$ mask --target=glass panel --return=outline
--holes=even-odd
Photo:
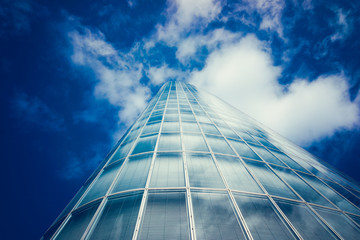
[[[162,115],[157,115],[151,114],[153,115],[149,118],[148,122],[150,122],[161,121],[162,119]]]
[[[154,123],[148,123],[144,128],[142,132],[142,135],[145,135],[151,133],[155,133],[159,132],[161,122],[158,122]]]
[[[181,114],[181,121],[194,121],[195,123],[195,119],[193,115],[193,114]]]
[[[219,188],[225,188],[222,180],[217,170],[214,162],[211,155],[203,154],[187,154],[187,162],[188,170],[190,185],[193,187],[198,187]]]
[[[291,170],[279,167],[274,167],[275,172],[294,189],[297,193],[303,197],[305,201],[329,207],[333,207],[333,205],[331,204],[317,192],[297,176]]]
[[[76,212],[72,213],[72,215],[55,239],[58,240],[64,239],[65,240],[77,240],[81,238],[81,237],[84,233],[89,223],[97,209],[99,205],[99,202],[95,203],[89,205],[91,206],[87,206],[76,211]]]
[[[290,167],[296,170],[302,171],[305,172],[309,172],[293,160],[284,154],[274,151],[271,151],[275,156],[284,162]]]
[[[353,223],[344,215],[342,213],[322,208],[318,207],[314,207],[314,208],[325,221],[339,234],[345,239],[360,239],[360,231],[358,227]]]
[[[142,222],[139,232],[139,239],[166,239],[164,240],[173,239],[190,239],[189,220],[188,221],[186,202],[186,192],[176,192],[154,193],[149,192],[148,198]]]
[[[262,160],[243,142],[231,140],[229,140],[230,143],[241,157],[251,158],[253,159]]]
[[[196,232],[196,238],[200,240],[203,239],[209,240],[208,239],[220,240],[225,239],[245,239],[243,231],[235,214],[232,206],[227,194],[211,193],[204,193],[192,192],[192,199],[194,215],[195,226]]]
[[[350,216],[360,227],[360,217],[358,216],[350,215],[351,214],[347,215]]]
[[[176,132],[180,131],[180,129],[179,122],[164,122],[162,128],[162,132]]]
[[[150,184],[150,188],[165,187],[181,187],[185,186],[184,172],[183,165],[182,154],[172,154],[157,154],[155,160],[152,174]]]
[[[81,202],[80,206],[81,205],[86,203],[97,198],[104,196],[108,190],[108,189],[113,181],[118,171],[122,164],[122,163],[117,164],[117,163],[112,166],[105,168],[104,170],[94,184],[86,195]]]
[[[61,220],[57,222],[48,229],[41,240],[50,240],[52,236],[53,236],[56,231],[60,226],[62,223],[64,219],[61,219]]]
[[[158,134],[154,135],[143,137],[140,138],[133,151],[132,154],[136,154],[139,153],[152,151],[154,150],[157,138]]]
[[[220,137],[214,137],[207,135],[206,136],[207,140],[213,152],[220,153],[228,154],[232,155],[236,155],[235,154],[232,150],[229,145],[225,140],[224,138]]]
[[[113,155],[109,161],[109,164],[114,162],[118,160],[126,157],[130,150],[134,142],[135,141],[131,141],[129,142],[123,143],[117,150],[114,155]]]
[[[261,189],[246,169],[240,159],[233,157],[228,156],[216,155],[216,159],[223,175],[225,178],[230,188],[235,190],[246,191],[250,192],[263,193]]]
[[[116,240],[121,239],[131,239],[134,232],[136,222],[142,198],[142,194],[137,194],[135,195],[123,196],[114,198],[108,200],[105,207],[102,212],[101,216],[92,233],[90,239],[112,239]]]
[[[194,134],[183,134],[183,142],[185,146],[185,150],[196,151],[202,151],[207,152],[209,151],[206,145],[206,143],[202,135]]]
[[[359,207],[360,207],[360,199],[354,195],[349,191],[343,187],[333,182],[329,181],[324,181],[334,189],[343,196],[349,200],[354,204]]]
[[[307,182],[320,192],[333,203],[341,209],[345,211],[352,212],[358,214],[360,213],[360,212],[356,207],[352,205],[346,200],[339,195],[318,179],[315,177],[305,174],[298,173],[307,181]]]
[[[192,122],[182,122],[182,130],[185,132],[198,132],[198,133],[200,132],[200,128],[199,128],[197,123],[196,122],[190,123]]]
[[[239,138],[231,129],[223,127],[219,127],[218,125],[218,128],[222,134],[226,137],[235,138],[235,139]]]
[[[254,239],[296,239],[292,232],[275,208],[267,198],[262,196],[254,196],[242,194],[234,193],[234,197],[245,220],[247,224]]]
[[[112,192],[117,192],[132,189],[140,188],[144,188],[146,183],[149,170],[151,163],[152,158],[152,154],[145,154],[142,155],[131,157],[129,159],[125,164],[122,169]]]
[[[219,131],[216,129],[214,125],[210,124],[201,123],[201,125],[200,123],[202,129],[204,133],[209,134],[221,135]]]
[[[180,133],[170,134],[164,133],[160,135],[160,137],[158,147],[158,151],[164,151],[177,150],[181,150],[181,144],[180,137]]]
[[[315,216],[309,208],[303,204],[292,202],[276,200],[276,202],[286,216],[304,239],[310,239],[308,240],[318,239],[322,239],[326,240],[331,239],[337,239],[330,229],[324,225],[319,218]]]
[[[266,164],[259,162],[249,161],[245,160],[246,164],[259,180],[268,192],[269,194],[293,199],[298,199],[298,197],[279,179],[271,170]]]
[[[285,166],[282,162],[273,155],[267,150],[264,148],[259,146],[251,145],[252,149],[254,149],[255,152],[266,162],[276,164],[281,166]]]
[[[164,120],[164,121],[171,122],[175,122],[179,121],[179,117],[178,114],[166,114]]]

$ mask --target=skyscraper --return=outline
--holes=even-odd
[[[117,144],[44,235],[44,239],[231,239],[360,239],[360,187],[348,178],[312,155],[221,100],[190,85],[180,82],[167,82],[160,90],[137,120]]]

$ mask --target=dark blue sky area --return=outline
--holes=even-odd
[[[360,34],[356,27],[360,24],[360,9],[357,1],[235,1],[142,1],[138,0],[120,1],[54,1],[2,0],[0,4],[0,106],[3,113],[1,119],[2,185],[6,224],[2,224],[2,239],[39,239],[84,182],[142,110],[164,82],[170,79],[184,80],[199,86],[222,98],[221,91],[215,91],[210,87],[222,83],[210,74],[216,71],[212,67],[219,59],[231,66],[231,51],[235,54],[248,50],[250,55],[240,56],[239,60],[254,57],[259,63],[246,68],[259,74],[257,81],[236,76],[235,70],[223,90],[234,88],[248,80],[255,89],[259,89],[269,79],[273,79],[265,95],[259,94],[255,103],[251,97],[245,99],[248,103],[259,104],[267,109],[267,102],[275,102],[270,108],[278,110],[291,122],[293,113],[281,108],[290,98],[296,109],[305,114],[301,123],[283,129],[275,124],[272,128],[304,147],[312,153],[359,181],[360,133],[359,129],[360,47]],[[277,114],[246,112],[265,124]],[[232,95],[227,101],[245,112],[244,105],[231,101]],[[306,106],[301,105],[305,98],[313,103]],[[292,138],[297,127],[300,138]],[[327,109],[324,113],[318,109]]]

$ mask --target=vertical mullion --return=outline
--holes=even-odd
[[[185,177],[186,185],[186,191],[187,199],[188,211],[190,227],[191,239],[196,239],[196,235],[194,221],[194,216],[192,203],[192,199],[190,190],[190,186],[188,173],[186,157],[184,144],[183,139],[182,121],[181,120],[180,106],[179,97],[178,99],[178,111],[180,127],[181,142],[182,148],[182,152],[184,168]],[[184,96],[186,97],[186,95],[182,88],[183,87],[179,84],[178,83],[179,90],[181,86],[181,92],[182,90]],[[178,89],[177,91],[177,97],[178,95]]]
[[[158,145],[160,137],[161,137],[161,133],[164,120],[165,112],[169,100],[169,96],[171,89],[171,82],[169,82],[170,87],[169,88],[167,94],[166,105],[165,103],[163,115],[160,126],[157,139],[155,146],[153,155],[148,175],[142,200],[140,206],[139,212],[133,235],[133,240],[137,239],[138,237],[139,232],[141,223],[144,213],[148,195],[149,186],[152,174],[155,158],[157,154]],[[158,100],[159,101],[160,97]]]
[[[111,191],[112,191],[117,180],[120,175],[121,171],[129,160],[129,156],[135,147],[141,135],[144,128],[145,128],[146,124],[155,108],[156,104],[155,104],[152,109],[147,118],[147,120],[141,128],[141,130],[135,140],[124,161],[122,165],[119,169],[113,181],[101,202],[100,205],[94,215],[88,226],[81,239],[82,240],[83,240],[90,237],[90,231],[97,221],[100,216],[99,212],[100,213],[104,207],[107,200],[108,195],[110,195]],[[158,102],[163,93],[164,90],[162,88],[162,93],[161,93],[156,101],[157,102]]]
[[[224,183],[229,196],[235,210],[240,219],[239,219],[242,226],[245,231],[246,236],[249,240],[253,240],[253,238],[249,229],[241,212],[236,202],[227,182],[220,169],[218,165],[214,154],[208,142],[197,118],[191,104],[190,103],[188,99],[187,99],[191,109],[193,113],[202,135],[206,144],[210,151],[210,153],[217,169],[222,179],[223,183]],[[200,107],[207,113],[200,104],[198,100],[197,103],[198,102]],[[195,96],[188,90],[195,99],[197,100]]]

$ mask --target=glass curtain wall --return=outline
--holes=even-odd
[[[248,239],[360,239],[360,186],[351,179],[312,155],[218,98],[182,82],[172,81],[165,83],[143,112],[80,190],[43,236],[42,240],[80,239]]]

